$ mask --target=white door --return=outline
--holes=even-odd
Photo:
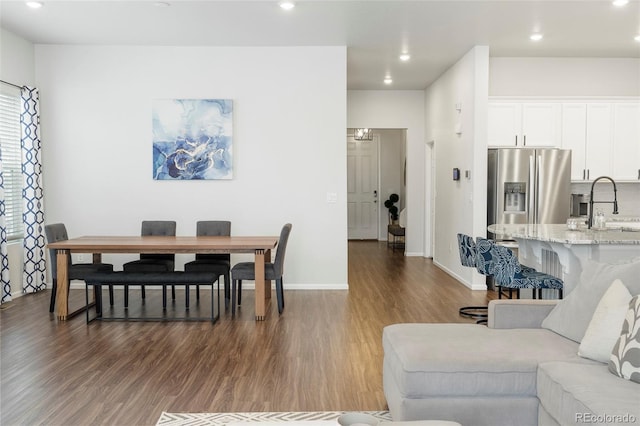
[[[370,141],[357,141],[348,136],[347,145],[347,191],[348,213],[348,239],[378,239],[378,146],[379,142],[378,135],[374,135],[374,139]]]

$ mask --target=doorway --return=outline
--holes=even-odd
[[[379,172],[378,156],[379,146],[379,136],[375,134],[372,141],[366,140],[362,141],[354,139],[352,134],[347,140],[347,187],[348,239],[373,239],[378,240],[378,206],[379,184],[378,180]]]
[[[374,167],[376,171],[371,174],[376,176],[372,184],[373,190],[363,195],[369,201],[373,200],[375,215],[370,223],[366,223],[368,235],[364,237],[357,229],[358,211],[356,205],[351,203],[351,194],[355,189],[356,176],[359,172],[356,166],[363,162],[356,159],[358,155],[353,137],[354,129],[347,129],[347,159],[347,169],[348,239],[376,239],[380,241],[387,241],[387,226],[389,222],[389,212],[384,204],[391,194],[399,195],[399,200],[395,205],[400,212],[406,205],[406,129],[373,129],[373,141],[360,143],[369,144],[370,149],[376,149],[377,160],[368,159],[369,167]],[[366,218],[359,223],[364,224],[369,219]]]

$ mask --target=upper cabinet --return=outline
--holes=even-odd
[[[620,180],[640,180],[640,103],[618,103],[614,105],[613,128],[613,145],[612,160],[613,174]]]
[[[572,181],[591,181],[600,176],[609,176],[618,181],[640,181],[640,101],[623,99],[560,99],[530,100],[496,99],[489,100],[488,111],[488,147],[556,147],[572,150]]]
[[[562,104],[561,141],[562,148],[572,149],[572,181],[590,181],[600,176],[609,176],[616,180],[623,181],[640,180],[640,102],[572,102]]]
[[[491,101],[488,108],[488,146],[493,147],[555,147],[560,146],[560,132],[561,104],[553,102],[513,102]]]

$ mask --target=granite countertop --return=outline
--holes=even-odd
[[[567,244],[586,245],[596,245],[600,244],[613,245],[640,245],[640,228],[636,230],[607,229],[602,231],[590,229],[569,230],[566,224],[512,224],[502,225],[494,224],[488,226],[488,231],[494,233],[500,238],[526,239]]]
[[[640,222],[640,217],[636,216],[628,216],[612,215],[608,215],[607,217],[607,221],[610,222]]]

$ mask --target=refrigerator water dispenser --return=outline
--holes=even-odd
[[[504,213],[526,213],[526,188],[527,186],[525,182],[504,182]]]

